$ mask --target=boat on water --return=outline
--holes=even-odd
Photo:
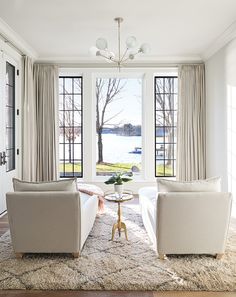
[[[142,148],[140,147],[135,147],[134,150],[129,152],[129,153],[136,154],[141,154],[142,152]]]

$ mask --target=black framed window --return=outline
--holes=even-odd
[[[176,153],[177,131],[177,115],[178,93],[178,80],[177,76],[157,76],[154,78],[155,92],[155,173],[156,177],[172,177],[176,176]]]
[[[14,170],[15,170],[15,66],[14,66],[8,62],[6,62],[6,83],[5,87],[6,111],[6,162],[7,160],[6,167],[6,171],[8,172]]]
[[[82,124],[83,120],[83,84],[82,86],[83,81],[81,76],[59,76],[59,125],[60,129],[59,138],[59,146],[60,168],[60,177],[83,177],[83,129]]]

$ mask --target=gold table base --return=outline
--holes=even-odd
[[[118,213],[118,218],[117,223],[114,224],[112,228],[112,242],[114,239],[114,237],[116,229],[118,229],[119,237],[121,237],[121,233],[122,229],[124,230],[125,234],[126,240],[128,240],[127,231],[127,229],[125,223],[121,221],[121,209],[120,202],[118,202],[118,210],[117,215]]]

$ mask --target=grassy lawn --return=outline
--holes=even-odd
[[[130,163],[115,163],[113,164],[109,163],[106,163],[102,164],[97,164],[96,167],[96,171],[99,173],[106,173],[106,172],[110,173],[120,171],[130,171],[130,170],[132,166],[136,166],[140,169],[141,169],[140,164]],[[164,169],[163,165],[158,165],[156,168],[157,175],[161,175],[160,176],[164,175]],[[68,163],[66,164],[65,165],[65,172],[72,172],[73,170],[73,164]],[[165,169],[165,175],[167,176],[171,176],[172,174],[172,170],[171,166],[166,166]],[[74,166],[74,171],[77,172],[81,172],[81,164],[79,163],[75,163]],[[64,168],[63,169],[63,164],[60,164],[60,172],[63,172]]]
[[[158,165],[156,168],[156,172],[158,176],[163,176],[164,174],[164,166],[162,165]],[[173,174],[172,167],[170,166],[165,166],[165,176],[172,176]]]
[[[131,163],[115,163],[113,164],[109,163],[106,163],[102,164],[97,164],[96,167],[96,171],[99,172],[109,172],[126,171],[130,171],[132,167],[132,166],[136,166],[140,169],[141,169],[139,164]]]
[[[65,166],[65,172],[72,172],[73,170],[73,164],[71,163],[66,163]],[[81,163],[75,163],[74,166],[74,172],[81,172]],[[59,168],[60,172],[63,172],[64,171],[64,167],[63,164],[60,164]]]

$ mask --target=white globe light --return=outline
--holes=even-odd
[[[136,46],[137,42],[136,38],[133,36],[131,36],[127,38],[126,43],[127,48],[132,48]]]
[[[131,53],[130,55],[129,53],[129,59],[132,60],[133,60],[135,56],[133,56],[135,55]]]
[[[93,46],[89,49],[89,52],[92,57],[93,56],[97,56],[97,54],[99,51],[97,47]]]
[[[98,38],[96,41],[96,45],[98,49],[103,50],[107,49],[108,46],[107,41],[106,39],[102,38]]]
[[[140,52],[144,53],[145,54],[150,52],[150,45],[146,43],[145,43],[141,45],[140,48]]]

